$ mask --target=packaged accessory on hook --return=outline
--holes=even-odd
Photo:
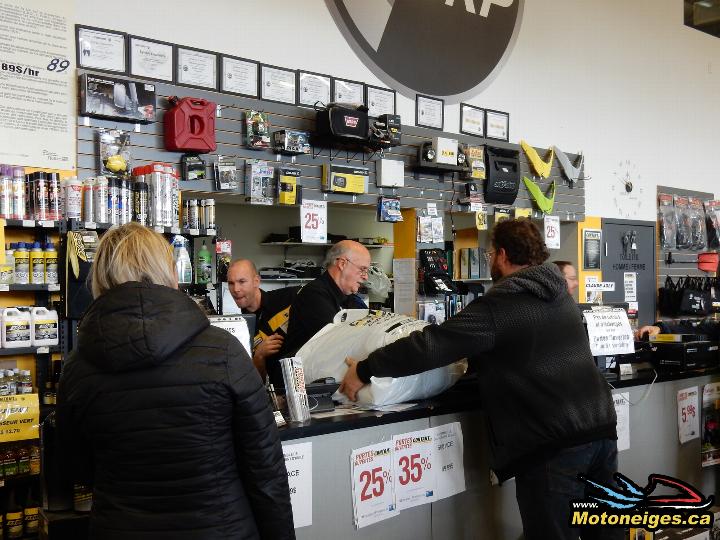
[[[171,95],[168,99],[171,107],[163,117],[165,146],[167,150],[203,153],[211,152],[216,150],[215,123],[215,117],[217,110],[216,103],[203,99],[190,97],[179,98]]]
[[[269,119],[267,113],[253,110],[246,112],[245,118],[247,141],[247,147],[254,150],[260,150],[270,148],[270,142]]]
[[[704,250],[707,246],[707,233],[705,219],[705,214],[702,200],[696,197],[689,197],[690,232],[692,248],[694,250]]]
[[[705,203],[706,226],[708,238],[708,248],[715,249],[720,248],[720,200],[713,200],[711,201],[706,201]]]
[[[677,249],[677,229],[678,219],[675,208],[673,204],[673,196],[665,193],[658,193],[658,217],[660,237],[660,243],[661,249]]]
[[[131,155],[130,150],[130,134],[125,131],[114,129],[99,128],[96,133],[99,148],[99,152],[100,161],[99,166],[101,175],[110,176],[123,176],[127,174]]]
[[[677,249],[689,249],[692,247],[691,228],[691,218],[688,197],[676,195],[673,197],[677,218]]]

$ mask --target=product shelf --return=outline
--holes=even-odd
[[[0,357],[7,356],[15,356],[37,354],[48,354],[60,352],[60,348],[57,344],[56,346],[25,347],[15,348],[0,348]]]
[[[4,284],[0,286],[0,292],[59,292],[61,289],[59,284]]]
[[[201,228],[197,229],[187,229],[176,227],[152,226],[152,229],[161,234],[180,234],[188,236],[199,237],[210,236],[208,237],[216,236],[217,232],[216,229]],[[83,229],[90,230],[105,231],[117,225],[107,222],[89,222],[71,219],[69,229],[73,230]]]
[[[64,220],[37,220],[29,219],[25,220],[13,219],[5,219],[5,226],[13,228],[36,228],[59,229]]]
[[[37,481],[41,475],[37,474],[26,474],[24,475],[19,475],[10,477],[0,478],[0,488],[14,486],[26,482],[33,481]]]
[[[319,243],[297,242],[263,242],[259,245],[266,246],[295,247],[305,246],[310,247],[316,246],[319,247],[329,247],[335,244],[327,243]],[[395,246],[394,245],[384,244],[361,244],[368,249],[390,248]]]

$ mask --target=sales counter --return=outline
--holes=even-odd
[[[452,389],[432,399],[420,401],[413,407],[397,412],[369,412],[312,419],[304,425],[292,424],[280,429],[283,445],[312,441],[312,524],[296,530],[298,540],[341,538],[374,539],[481,539],[515,540],[521,537],[522,528],[515,498],[515,485],[512,479],[499,486],[491,486],[480,396],[474,379],[460,380]],[[402,511],[396,516],[356,531],[353,520],[350,456],[353,449],[389,440],[395,435],[447,424],[458,421],[462,427],[466,491],[448,498]],[[629,402],[630,448],[619,453],[619,470],[643,487],[650,473],[660,473],[680,478],[695,486],[706,495],[717,493],[715,468],[701,469],[699,437],[680,446],[678,435],[677,391],[697,386],[702,396],[702,386],[711,382],[720,382],[720,369],[679,374],[642,372],[638,375],[610,379],[613,394],[628,393]]]

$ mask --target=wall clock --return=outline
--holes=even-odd
[[[642,203],[643,191],[642,178],[639,172],[637,165],[630,160],[625,160],[618,162],[613,172],[613,176],[610,188],[613,199],[613,203],[620,217],[628,219],[638,219],[639,214]]]

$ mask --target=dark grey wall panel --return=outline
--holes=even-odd
[[[440,175],[431,172],[414,170],[419,146],[437,136],[451,137],[463,142],[520,150],[521,174],[531,178],[530,165],[518,145],[497,141],[485,140],[461,134],[447,133],[403,125],[403,144],[387,151],[384,156],[393,159],[401,159],[406,163],[405,188],[375,188],[375,160],[380,157],[377,153],[367,162],[368,155],[333,151],[333,163],[368,167],[370,176],[369,194],[354,197],[344,194],[325,194],[320,191],[322,164],[330,162],[330,150],[324,149],[316,156],[298,156],[293,164],[302,170],[301,182],[305,197],[336,202],[375,205],[379,194],[399,196],[403,207],[424,208],[429,201],[437,203],[439,209],[448,210],[452,207],[455,211],[468,209],[458,205],[458,200],[463,197],[464,181],[450,174]],[[315,113],[312,109],[275,103],[160,83],[156,83],[158,97],[158,121],[153,124],[137,126],[139,131],[131,134],[132,167],[139,166],[158,161],[170,163],[178,170],[182,153],[164,151],[163,116],[169,105],[167,96],[204,98],[216,102],[221,108],[216,124],[217,151],[204,157],[208,165],[208,177],[212,177],[212,164],[219,155],[237,158],[241,167],[247,159],[264,159],[278,165],[290,163],[290,158],[284,155],[278,163],[273,152],[249,150],[244,144],[244,115],[250,108],[268,112],[271,131],[289,128],[314,131]],[[549,179],[535,180],[544,192],[548,191],[552,179],[556,180],[557,191],[554,213],[563,220],[578,221],[584,219],[585,209],[584,181],[576,182],[572,187],[562,176],[556,160]],[[127,123],[79,117],[77,130],[78,148],[78,173],[81,178],[97,175],[97,150],[95,140],[95,128],[115,128],[133,132],[136,126]],[[522,208],[534,207],[530,196],[522,182],[515,206]],[[244,202],[242,192],[225,200]],[[537,149],[543,157],[547,149]]]

